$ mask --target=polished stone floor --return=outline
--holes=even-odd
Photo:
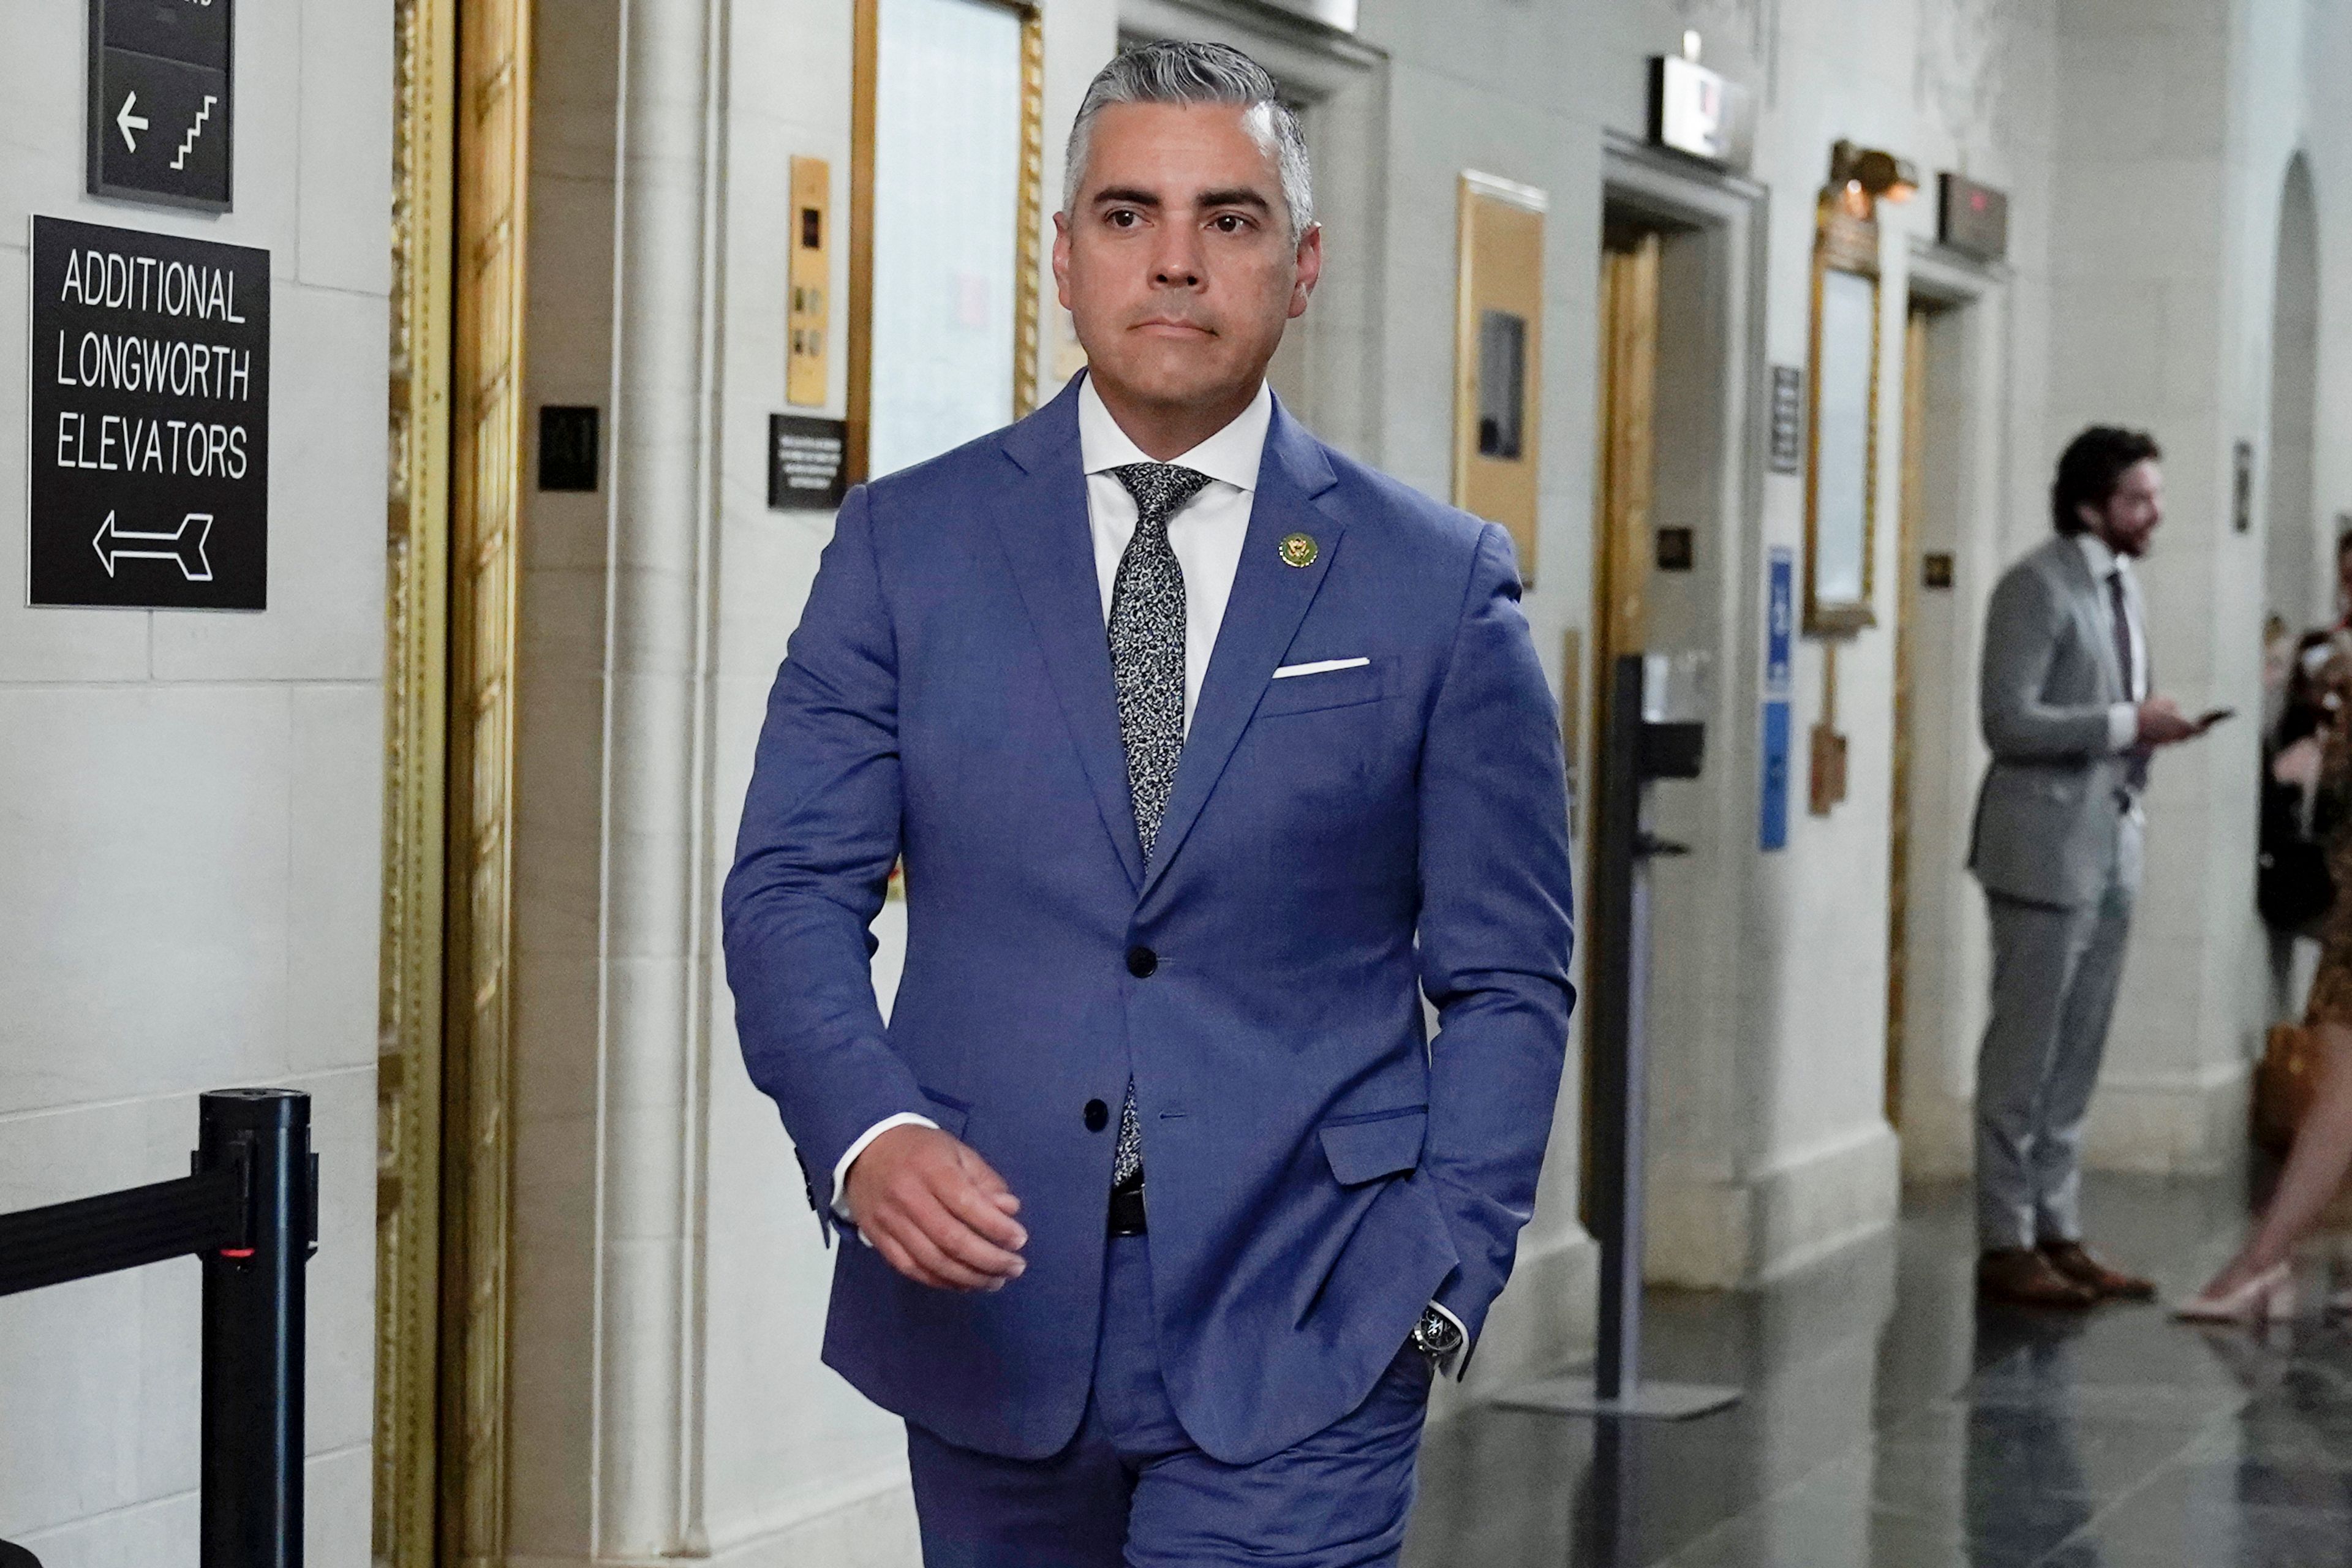
[[[2352,1563],[2352,1325],[2318,1315],[2319,1299],[2347,1270],[2331,1237],[2303,1260],[2310,1317],[2260,1332],[2175,1324],[2156,1306],[2108,1306],[2084,1317],[1977,1308],[1970,1290],[1971,1245],[1965,1192],[1927,1187],[1908,1194],[1897,1231],[1756,1294],[1649,1293],[1647,1372],[1652,1377],[1741,1384],[1747,1396],[1732,1410],[1682,1424],[1598,1424],[1587,1419],[1478,1407],[1431,1429],[1405,1563],[1410,1568],[2305,1568]],[[2234,1246],[2247,1208],[2243,1182],[2105,1178],[2088,1194],[2085,1226],[2104,1253],[2157,1274],[2168,1297],[2191,1290]]]

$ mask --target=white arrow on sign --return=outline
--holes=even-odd
[[[92,542],[110,578],[116,574],[116,562],[126,559],[143,559],[176,562],[187,582],[209,583],[213,576],[205,548],[214,519],[211,513],[187,513],[177,530],[170,532],[143,532],[117,528],[114,512],[110,510],[100,525]],[[139,548],[160,545],[164,548]]]
[[[132,110],[136,101],[136,90],[129,92],[115,120],[130,152],[136,152],[136,141],[132,134],[134,129],[142,131],[148,129],[150,121],[144,117],[134,115]]]

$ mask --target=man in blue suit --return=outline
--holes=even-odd
[[[1161,43],[1124,54],[1096,79],[1076,121],[1053,266],[1090,372],[1020,424],[849,494],[774,689],[725,900],[727,960],[751,1078],[779,1104],[822,1221],[856,1235],[839,1253],[824,1355],[852,1384],[904,1418],[929,1568],[1391,1564],[1402,1541],[1432,1367],[1465,1364],[1531,1212],[1570,1015],[1570,869],[1559,737],[1504,531],[1430,501],[1320,445],[1272,398],[1264,371],[1321,268],[1303,141],[1260,67],[1221,46]],[[908,929],[904,975],[886,1027],[871,984],[869,925],[903,857]]]

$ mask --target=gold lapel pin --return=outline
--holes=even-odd
[[[1316,541],[1311,535],[1302,532],[1294,532],[1283,538],[1279,544],[1279,553],[1285,563],[1292,567],[1303,569],[1311,566],[1318,558],[1318,547]]]

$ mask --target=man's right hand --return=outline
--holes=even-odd
[[[2170,697],[2152,696],[2137,704],[2136,742],[2140,746],[2154,747],[2175,743],[2191,738],[2200,732],[2196,724],[2185,715]]]
[[[994,1291],[1023,1273],[1026,1230],[1013,1218],[1021,1205],[1003,1179],[974,1151],[943,1131],[909,1124],[890,1129],[876,1138],[851,1164],[845,1180],[844,1203],[860,1233],[898,1273],[928,1287],[965,1291]]]

